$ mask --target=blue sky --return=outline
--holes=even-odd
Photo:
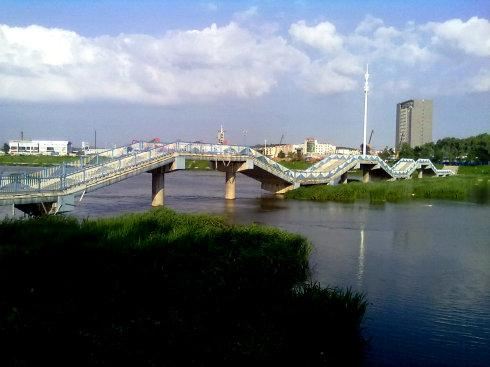
[[[449,136],[466,136],[490,131],[490,1],[484,1],[172,1],[5,1],[0,2],[0,139],[17,138],[21,129],[27,137],[69,139],[76,145],[91,139],[96,128],[99,144],[122,144],[134,139],[158,137],[167,142],[174,139],[213,141],[220,124],[224,124],[230,143],[278,142],[283,133],[287,142],[299,142],[309,135],[337,145],[357,146],[362,139],[363,93],[363,66],[369,61],[372,84],[370,98],[369,129],[374,129],[373,144],[380,148],[394,145],[396,103],[411,98],[429,98],[434,100],[434,139]]]

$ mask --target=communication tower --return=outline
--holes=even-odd
[[[220,131],[219,129],[217,137],[218,141],[218,144],[224,144],[225,140],[225,130],[224,132],[223,127],[221,124]]]

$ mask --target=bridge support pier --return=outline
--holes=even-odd
[[[363,183],[367,183],[370,181],[370,177],[371,165],[363,164],[361,164],[362,176],[362,181]]]
[[[419,179],[423,178],[423,171],[424,171],[423,169],[419,169],[418,172],[418,177]]]
[[[225,172],[226,176],[225,187],[225,199],[230,200],[234,200],[236,197],[236,169],[235,171],[234,166],[233,164],[228,167],[227,168]]]
[[[164,171],[163,167],[151,171],[152,177],[152,201],[151,205],[154,207],[163,206],[164,204]]]
[[[341,175],[339,183],[342,184],[347,184],[348,180],[347,182],[348,173],[346,172]]]

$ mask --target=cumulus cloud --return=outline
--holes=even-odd
[[[490,90],[490,69],[481,69],[477,75],[469,79],[468,83],[467,84],[467,88],[469,91],[476,92],[489,92]]]
[[[36,26],[21,28],[0,26],[0,98],[40,101],[55,99],[66,100],[108,98],[151,103],[168,104],[224,96],[250,97],[263,95],[276,85],[279,75],[307,62],[307,57],[279,37],[261,38],[233,23],[223,27],[213,25],[201,30],[179,31],[170,32],[160,38],[142,35],[122,35],[115,37],[85,38],[73,32]]]
[[[490,56],[490,22],[486,19],[476,17],[472,17],[465,22],[460,19],[452,19],[441,23],[431,22],[422,28],[433,32],[432,40],[434,44],[441,44],[461,49],[467,54],[485,57]]]
[[[335,26],[329,22],[321,22],[314,26],[307,26],[304,20],[291,25],[289,29],[289,33],[295,40],[306,44],[317,49],[328,52],[336,52],[342,49],[343,43],[342,37],[338,34],[337,34]]]
[[[367,16],[351,33],[339,34],[334,24],[326,21],[308,25],[304,19],[289,25],[287,36],[280,36],[275,29],[265,30],[235,22],[222,26],[212,25],[203,29],[170,31],[160,37],[124,33],[117,36],[85,37],[69,30],[38,26],[18,27],[0,25],[0,99],[30,101],[73,101],[106,99],[164,105],[212,100],[224,97],[253,98],[265,95],[286,80],[311,93],[340,93],[361,87],[363,65],[368,61],[375,64],[374,70],[384,70],[377,85],[390,87],[417,88],[416,76],[427,71],[424,82],[434,88],[450,69],[460,72],[456,81],[462,85],[450,89],[458,91],[489,92],[489,61],[481,58],[490,56],[490,28],[488,20],[474,17],[466,21],[452,19],[446,22],[418,25],[413,22],[399,28],[388,25],[380,19]],[[464,56],[465,68],[461,67],[451,58],[440,58],[449,47]],[[250,8],[245,16],[252,17],[258,12],[257,8]],[[482,70],[475,75],[471,70]]]

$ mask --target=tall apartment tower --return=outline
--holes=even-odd
[[[396,135],[396,139],[395,146],[398,151],[403,143],[407,143],[412,147],[418,146],[432,141],[432,117],[433,105],[432,100],[421,99],[423,100],[410,100],[403,102],[397,104]]]

